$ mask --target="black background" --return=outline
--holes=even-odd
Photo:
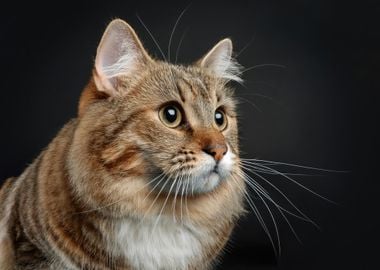
[[[296,240],[284,219],[276,213],[281,238],[282,254],[276,259],[269,241],[252,212],[241,220],[235,231],[219,269],[376,269],[379,249],[379,205],[378,201],[379,181],[375,166],[377,157],[374,149],[377,143],[375,129],[379,122],[377,118],[375,92],[380,90],[375,79],[380,73],[380,25],[376,18],[380,16],[380,5],[373,1],[234,1],[221,2],[193,1],[181,20],[173,37],[172,54],[173,60],[181,35],[185,33],[178,59],[180,63],[190,63],[202,55],[223,37],[232,37],[236,53],[245,48],[238,57],[239,62],[246,67],[264,64],[279,64],[287,67],[259,66],[244,74],[245,86],[236,85],[236,92],[241,102],[240,109],[241,143],[244,157],[261,158],[326,168],[351,171],[347,173],[326,173],[322,176],[300,176],[295,179],[338,204],[330,204],[284,179],[268,176],[272,183],[278,186],[322,228],[318,230],[310,224],[293,218],[289,218],[303,243]],[[112,18],[120,17],[126,20],[134,27],[147,49],[160,59],[159,51],[137,18],[137,13],[157,39],[165,54],[171,30],[178,16],[190,2],[105,1],[101,4],[92,1],[70,5],[54,3],[47,5],[13,3],[8,6],[2,6],[0,20],[1,97],[0,101],[1,131],[0,179],[20,174],[23,170],[51,140],[66,121],[75,116],[78,98],[90,75],[97,45],[105,27]],[[271,220],[263,205],[257,202],[266,222],[270,224]],[[273,191],[273,198],[281,202],[281,196]],[[268,225],[274,236],[274,225]]]

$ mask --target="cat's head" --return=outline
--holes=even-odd
[[[206,55],[192,65],[187,66],[177,65],[152,59],[144,49],[135,32],[128,24],[121,20],[114,20],[108,26],[98,47],[92,79],[82,95],[79,106],[79,121],[75,144],[78,149],[74,152],[82,169],[89,164],[97,175],[104,175],[106,179],[118,178],[117,182],[99,182],[100,187],[116,193],[123,189],[131,189],[131,179],[143,178],[154,195],[160,191],[178,196],[195,194],[200,196],[214,191],[234,173],[238,171],[238,131],[233,92],[226,84],[232,80],[239,81],[239,66],[232,57],[232,44],[230,39],[225,39],[216,44]],[[143,187],[140,183],[136,183],[136,187]],[[125,179],[127,186],[119,179]]]

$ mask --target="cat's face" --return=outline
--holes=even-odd
[[[93,196],[106,201],[107,196],[113,196],[113,200],[124,197],[147,185],[153,194],[160,193],[178,195],[206,194],[216,189],[232,175],[238,171],[238,134],[233,91],[226,86],[229,80],[238,80],[238,66],[231,57],[232,49],[231,41],[227,39],[220,42],[196,64],[186,67],[153,60],[146,53],[132,28],[123,21],[116,20],[108,27],[98,48],[93,79],[82,95],[79,106],[79,125],[72,157],[78,172],[85,175],[83,168],[90,165],[94,178],[109,179],[105,184],[104,180],[83,183],[77,186]],[[99,184],[103,189],[96,189]]]
[[[135,84],[121,99],[115,102],[119,116],[130,122],[123,127],[112,146],[121,149],[125,145],[134,145],[135,153],[131,153],[123,162],[128,163],[133,157],[138,155],[141,160],[135,164],[145,163],[146,172],[154,176],[163,172],[162,178],[158,178],[150,184],[166,191],[175,192],[184,184],[187,188],[182,192],[189,193],[201,193],[211,191],[222,181],[228,177],[235,168],[238,151],[235,105],[231,91],[225,87],[221,80],[208,75],[199,68],[174,66],[164,63],[156,63]]]

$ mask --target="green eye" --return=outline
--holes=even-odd
[[[182,115],[180,110],[174,105],[170,105],[163,107],[159,112],[159,117],[162,122],[167,126],[171,128],[173,128],[178,127],[182,120]]]
[[[219,109],[215,111],[215,117],[214,115],[215,122],[220,130],[224,130],[226,128],[227,124],[227,119],[224,112],[220,109]]]

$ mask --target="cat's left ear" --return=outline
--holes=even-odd
[[[208,53],[197,62],[198,66],[202,68],[206,69],[212,73],[217,77],[224,79],[228,81],[233,80],[233,81],[242,82],[242,79],[240,78],[241,72],[241,66],[232,56],[233,50],[232,41],[228,38],[226,38],[217,43]]]
[[[105,31],[98,47],[95,63],[94,80],[98,91],[104,92],[112,97],[121,91],[121,78],[125,81],[138,75],[137,73],[146,65],[153,61],[143,47],[140,41],[132,27],[124,21],[120,19],[114,19],[108,26]]]

